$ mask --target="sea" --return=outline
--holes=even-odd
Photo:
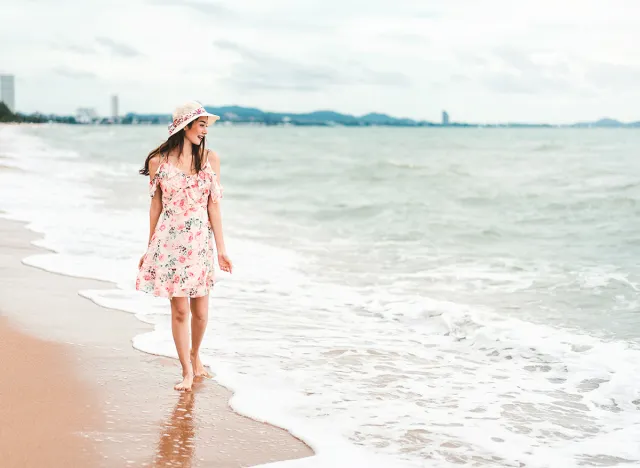
[[[235,391],[230,403],[237,412],[284,428],[310,444],[317,456],[268,466],[316,468],[337,467],[528,467],[640,466],[640,132],[632,129],[384,128],[217,126],[211,128],[206,144],[220,155],[225,240],[234,266],[233,275],[221,271],[211,297],[210,324],[201,350],[217,381]],[[43,238],[35,243],[52,251],[23,259],[24,263],[58,273],[113,282],[113,289],[78,291],[101,306],[128,312],[153,326],[153,331],[132,337],[133,346],[143,352],[177,357],[171,336],[169,302],[134,291],[137,263],[148,243],[148,178],[137,174],[147,154],[167,137],[165,126],[72,126],[68,125],[0,126],[0,208],[4,217],[23,221]]]

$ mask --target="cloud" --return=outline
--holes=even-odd
[[[478,53],[466,51],[459,51],[455,53],[455,58],[458,63],[468,66],[484,67],[489,64],[489,60],[484,56],[483,52],[478,52]]]
[[[430,39],[420,34],[412,32],[406,32],[399,31],[395,32],[384,32],[378,35],[379,38],[384,41],[388,40],[389,41],[396,42],[400,44],[418,44],[423,45],[431,42]]]
[[[537,95],[570,92],[581,85],[575,81],[576,77],[572,72],[565,59],[553,53],[539,53],[527,48],[517,48],[501,46],[489,52],[483,57],[466,58],[480,76],[479,82],[491,91],[502,94],[516,94]]]
[[[112,53],[119,56],[124,57],[138,57],[142,55],[139,51],[127,44],[126,43],[118,42],[106,37],[97,37],[96,40],[99,44],[107,48]]]
[[[274,89],[315,90],[333,84],[341,83],[343,79],[340,72],[327,67],[307,65],[274,57],[269,54],[245,47],[237,43],[226,40],[218,40],[214,43],[218,49],[234,53],[241,58],[240,62],[233,67],[230,76],[226,79],[236,86],[249,88]]]
[[[195,10],[200,13],[204,13],[209,15],[229,17],[236,14],[230,9],[222,4],[222,2],[214,2],[202,0],[151,0],[151,4],[173,6],[181,6]]]
[[[331,66],[305,63],[301,60],[288,60],[227,40],[218,40],[213,44],[220,50],[230,52],[240,57],[241,61],[232,66],[231,74],[226,79],[239,87],[267,89],[282,89],[304,91],[318,90],[332,86],[363,84],[386,86],[397,86],[409,84],[409,80],[405,75],[395,72],[376,71],[354,61],[346,63],[336,63]]]
[[[522,73],[537,71],[539,67],[535,64],[533,62],[530,57],[530,52],[527,50],[520,50],[509,47],[502,47],[493,51],[493,57],[497,58],[503,64],[509,68]]]
[[[481,81],[488,89],[501,94],[525,94],[534,95],[548,93],[553,93],[566,92],[572,90],[572,83],[562,78],[548,77],[540,73],[519,74],[507,73],[489,73],[483,77]]]
[[[89,79],[93,80],[99,78],[95,73],[72,69],[64,67],[57,67],[52,70],[55,74],[68,78],[77,79],[81,79],[85,80]]]
[[[91,47],[86,45],[68,44],[60,44],[52,46],[57,50],[71,52],[78,54],[85,55],[92,55],[97,53],[97,49],[95,47]]]
[[[603,113],[627,120],[638,120],[640,110],[640,56],[636,51],[640,36],[636,19],[640,13],[640,3],[629,0],[573,0],[566,2],[551,0],[521,3],[504,0],[452,0],[444,2],[369,0],[364,9],[356,0],[114,0],[98,2],[64,0],[74,15],[59,15],[59,0],[24,1],[3,4],[0,37],[0,67],[16,76],[20,98],[17,104],[20,111],[69,112],[79,106],[94,106],[107,113],[110,94],[117,90],[126,111],[165,111],[195,91],[203,101],[303,112],[322,107],[354,114],[378,111],[420,119],[435,120],[443,108],[462,121],[565,121],[596,119]],[[177,34],[175,28],[182,28],[187,36]]]
[[[613,90],[629,89],[633,90],[637,89],[640,82],[640,67],[635,67],[626,65],[609,63],[597,63],[590,66],[586,73],[586,78],[596,86],[602,88]]]

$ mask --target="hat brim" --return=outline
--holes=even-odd
[[[208,112],[204,112],[193,116],[192,118],[186,120],[175,127],[170,131],[169,136],[171,136],[183,129],[190,123],[202,117],[208,117],[207,126],[213,125],[216,121],[220,119],[219,116]]]

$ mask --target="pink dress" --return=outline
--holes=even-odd
[[[214,239],[208,216],[207,207],[209,195],[215,203],[222,197],[222,191],[208,160],[198,174],[191,175],[187,174],[165,160],[159,166],[149,188],[150,197],[153,197],[158,186],[162,192],[163,209],[136,279],[136,289],[162,297],[198,297],[207,295],[214,284]]]

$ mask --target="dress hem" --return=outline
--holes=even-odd
[[[195,298],[204,297],[210,295],[211,291],[212,291],[213,287],[209,287],[203,295],[199,295],[177,294],[171,295],[167,293],[156,294],[158,293],[146,291],[142,289],[136,289],[137,291],[154,296],[154,297],[167,298],[169,299],[182,297],[189,298]]]

